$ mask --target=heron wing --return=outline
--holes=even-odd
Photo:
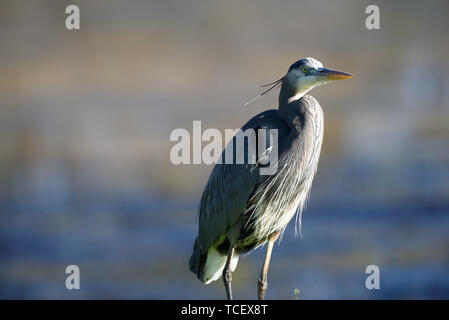
[[[246,210],[248,200],[256,186],[269,177],[259,174],[259,163],[249,163],[248,158],[248,146],[245,142],[245,159],[243,164],[236,164],[235,136],[226,148],[233,148],[233,160],[232,164],[226,164],[224,150],[221,156],[222,164],[216,164],[213,169],[203,192],[200,203],[198,212],[199,216],[199,230],[198,239],[201,252],[206,252],[211,245],[237,223]],[[248,129],[278,129],[278,140],[288,134],[289,128],[280,118],[277,110],[268,110],[257,115],[241,128],[242,132]],[[273,145],[272,142],[273,136],[270,135],[268,130],[266,137],[267,141],[266,145],[268,149]],[[265,156],[269,150],[260,152]]]

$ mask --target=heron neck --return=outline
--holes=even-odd
[[[293,88],[286,83],[283,83],[281,89],[279,96],[279,112],[280,116],[291,128],[296,126],[292,123],[292,119],[296,113],[296,109],[295,107],[298,103],[299,99],[305,94],[300,94]]]

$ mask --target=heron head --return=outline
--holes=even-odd
[[[286,84],[290,89],[294,91],[294,95],[299,98],[304,95],[313,88],[333,81],[351,78],[353,76],[347,73],[330,69],[323,67],[322,63],[313,58],[308,57],[299,60],[291,65],[287,73],[283,79],[283,84]]]

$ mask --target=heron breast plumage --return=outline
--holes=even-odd
[[[288,135],[279,138],[279,161],[277,173],[270,176],[256,187],[245,214],[246,220],[246,227],[252,232],[244,239],[239,239],[237,246],[243,248],[252,243],[263,244],[270,235],[277,232],[282,233],[287,225],[296,213],[297,215],[296,226],[301,227],[301,216],[309,194],[314,176],[317,169],[323,137],[323,113],[319,104],[312,96],[304,96],[288,111],[297,114],[291,117],[292,123],[288,124],[291,130]]]

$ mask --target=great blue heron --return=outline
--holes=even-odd
[[[261,167],[259,162],[239,164],[216,163],[203,192],[199,208],[199,230],[189,262],[190,270],[196,274],[201,281],[207,284],[223,276],[227,298],[232,299],[231,283],[232,273],[236,268],[239,256],[267,242],[265,259],[258,280],[258,298],[264,299],[267,288],[267,275],[273,244],[283,232],[291,219],[297,213],[297,222],[301,223],[301,215],[317,169],[323,136],[323,118],[322,109],[316,99],[306,93],[315,87],[335,80],[351,78],[350,74],[325,68],[320,62],[312,58],[303,58],[292,64],[284,77],[270,84],[270,88],[262,94],[277,86],[281,86],[278,110],[267,110],[257,115],[244,125],[241,129],[277,129],[277,139],[278,153],[277,170],[271,175],[262,175],[259,171]],[[273,141],[270,135],[267,140]]]

